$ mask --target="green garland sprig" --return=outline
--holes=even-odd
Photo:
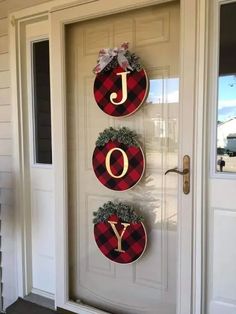
[[[96,146],[99,147],[105,146],[109,141],[113,141],[117,140],[120,143],[130,146],[134,146],[139,147],[138,136],[136,132],[125,127],[123,127],[119,129],[115,129],[111,127],[106,129],[103,132],[99,133],[99,135],[96,142]]]
[[[107,221],[110,216],[115,215],[120,218],[122,222],[133,223],[138,223],[143,221],[143,217],[137,214],[132,206],[129,205],[121,202],[117,202],[107,201],[109,202],[103,204],[96,212],[93,212],[94,220],[93,218],[93,223],[96,224],[98,223]]]

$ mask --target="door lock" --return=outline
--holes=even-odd
[[[165,173],[165,175],[172,172],[175,173],[179,174],[183,176],[183,190],[184,194],[189,194],[190,190],[190,157],[187,155],[186,154],[183,158],[183,171],[178,170],[178,168],[177,167],[172,169],[167,170]]]

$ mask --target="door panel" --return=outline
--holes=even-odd
[[[137,314],[146,313],[171,314],[176,312],[177,250],[177,219],[178,179],[176,175],[164,176],[164,170],[175,167],[178,163],[178,123],[179,101],[179,4],[161,5],[73,24],[66,26],[67,113],[68,202],[69,216],[70,298],[116,313]],[[129,117],[116,119],[105,115],[96,105],[93,94],[93,83],[95,78],[92,72],[100,48],[120,46],[124,41],[129,41],[131,51],[139,55],[150,80],[150,91],[146,102],[139,111]],[[133,265],[118,265],[107,260],[99,251],[93,237],[92,213],[107,200],[122,200],[134,203],[144,217],[148,236],[148,244],[144,256]],[[92,156],[98,134],[109,126],[115,127],[126,126],[136,131],[140,137],[140,141],[145,153],[146,169],[143,179],[131,190],[124,192],[112,192],[100,184],[92,169]]]
[[[38,188],[32,184],[31,199],[32,197],[31,221],[32,243],[32,288],[33,288],[32,292],[37,293],[43,292],[47,293],[54,294],[55,285],[54,270],[54,238],[53,234],[54,228],[54,221],[53,200],[52,185],[45,186],[45,184]],[[37,177],[32,170],[32,176]],[[50,177],[47,173],[47,181]],[[41,172],[40,175],[41,178]]]

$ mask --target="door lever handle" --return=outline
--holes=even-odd
[[[165,175],[172,172],[175,173],[182,175],[185,175],[189,173],[189,169],[184,169],[183,171],[179,171],[177,168],[172,168],[174,169],[170,169],[165,172]]]
[[[178,168],[177,167],[172,169],[167,170],[165,173],[165,175],[172,172],[172,173],[176,173],[182,175],[183,177],[183,190],[184,194],[189,194],[190,190],[190,157],[187,155],[186,154],[183,158],[183,171],[178,170]]]

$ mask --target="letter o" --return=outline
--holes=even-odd
[[[115,147],[108,152],[106,156],[105,165],[108,172],[113,178],[121,178],[127,173],[129,165],[129,163],[127,155],[121,148],[117,148]],[[110,163],[111,154],[116,150],[120,151],[122,154],[123,158],[123,162],[124,164],[122,173],[118,176],[114,175],[111,170]]]

